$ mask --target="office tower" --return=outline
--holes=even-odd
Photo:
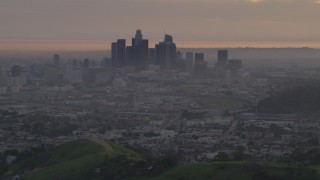
[[[218,50],[218,64],[221,65],[227,65],[228,61],[228,50]]]
[[[148,40],[143,38],[141,30],[137,30],[134,38],[132,38],[132,58],[130,59],[135,66],[136,71],[140,72],[141,71],[146,70],[148,58],[149,50],[148,44]]]
[[[117,67],[117,43],[116,42],[112,42],[111,47],[111,55],[112,63],[112,67],[115,67],[113,68]]]
[[[118,39],[116,45],[116,66],[119,68],[124,67],[126,64],[126,40],[124,39]]]
[[[150,64],[157,64],[156,61],[157,63],[157,58],[156,49],[154,48],[149,48],[149,58],[148,58],[150,62]]]
[[[142,41],[143,40],[142,31],[140,30],[136,30],[136,32],[134,40],[134,45],[139,45]]]
[[[136,61],[137,59],[136,64],[136,70],[139,71],[146,70],[147,63],[148,59],[148,49],[149,51],[148,44],[148,40],[141,40],[143,41],[139,44],[135,46],[136,50],[135,48],[136,58],[137,56]]]
[[[176,54],[176,59],[174,63],[174,69],[179,71],[184,72],[186,71],[186,62],[184,58],[183,60],[182,53],[179,51],[177,51]]]
[[[112,67],[116,68],[120,68],[125,66],[126,64],[126,40],[124,39],[118,39],[117,42],[112,42],[111,47],[111,51]]]
[[[208,65],[206,61],[204,61],[204,53],[195,53],[195,57],[194,70],[194,75],[198,77],[201,76],[202,76],[206,74],[207,68]]]
[[[171,35],[165,35],[164,41],[156,45],[157,60],[156,63],[161,66],[160,67],[161,70],[171,70],[175,68],[174,66],[175,64],[177,52],[175,43],[173,43],[173,39]]]
[[[190,73],[193,73],[194,60],[193,55],[194,55],[193,52],[186,52],[186,71]]]
[[[134,53],[133,51],[133,47],[131,46],[127,46],[126,49],[126,66],[135,66],[135,59],[133,57]]]
[[[83,64],[84,69],[89,69],[90,65],[90,63],[89,59],[84,59]]]
[[[200,62],[204,61],[204,53],[195,53],[195,62]]]
[[[169,43],[172,44],[173,42],[173,37],[170,35],[166,34],[165,37],[164,41],[165,43]]]

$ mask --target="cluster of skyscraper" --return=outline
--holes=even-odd
[[[170,70],[176,68],[177,53],[177,49],[172,37],[169,35],[165,35],[164,41],[159,43],[155,45],[155,48],[149,48],[148,40],[143,38],[141,30],[137,30],[135,36],[132,40],[131,46],[126,46],[126,39],[118,39],[117,42],[113,42],[111,46],[112,56],[111,55],[112,62],[112,66],[119,68],[130,66],[135,68],[135,70],[139,72],[147,69],[147,65],[150,64],[159,65],[161,70]]]
[[[137,30],[135,35],[132,39],[131,46],[126,46],[126,39],[119,39],[111,44],[112,54],[112,67],[117,68],[134,67],[137,73],[147,69],[151,65],[157,65],[159,69],[163,71],[168,70],[177,70],[191,73],[195,76],[203,76],[207,74],[208,68],[208,63],[205,59],[203,53],[186,52],[186,56],[184,60],[182,57],[182,54],[178,51],[176,45],[173,41],[173,36],[166,34],[163,41],[156,44],[154,48],[149,48],[148,40],[143,38],[141,30]],[[241,60],[228,60],[228,50],[218,50],[218,60],[216,66],[217,72],[221,71],[232,70],[236,71],[241,68],[242,62]]]

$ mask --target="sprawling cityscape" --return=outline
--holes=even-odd
[[[314,83],[320,80],[319,67],[307,67],[297,66],[285,68],[260,66],[251,69],[239,59],[230,59],[228,49],[216,50],[216,62],[209,64],[204,52],[179,50],[171,35],[166,34],[163,40],[153,47],[149,47],[148,39],[144,39],[141,29],[137,31],[128,47],[125,39],[118,39],[110,45],[111,57],[106,57],[99,61],[87,59],[81,60],[64,58],[57,54],[47,61],[38,62],[2,63],[0,71],[0,125],[0,152],[5,153],[3,162],[9,165],[17,161],[20,153],[41,147],[54,147],[70,142],[87,139],[98,141],[107,139],[149,157],[162,157],[168,154],[174,155],[178,162],[204,162],[229,159],[241,161],[295,163],[309,163],[292,158],[296,152],[305,153],[319,149],[320,124],[317,116],[308,111],[308,115],[297,112],[287,112],[272,113],[269,106],[261,102],[266,99],[302,82]],[[28,171],[19,173],[29,173],[35,170]]]

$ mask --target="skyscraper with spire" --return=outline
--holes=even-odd
[[[131,60],[135,66],[136,71],[140,72],[141,71],[146,70],[147,66],[148,56],[149,47],[148,49],[148,41],[147,39],[143,39],[142,31],[141,30],[137,30],[134,38],[132,38],[132,47],[131,52],[132,50],[132,56]]]
[[[136,33],[134,38],[134,42],[135,44],[133,45],[138,45],[142,42],[143,38],[142,32],[139,28],[137,31],[136,29]]]

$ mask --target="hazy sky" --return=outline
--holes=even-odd
[[[0,0],[0,50],[13,48],[18,46],[28,48],[26,44],[30,43],[41,44],[48,44],[54,40],[56,44],[64,42],[84,44],[89,41],[91,45],[103,47],[105,41],[110,41],[120,38],[131,38],[134,34],[136,29],[142,29],[144,37],[154,41],[159,41],[163,39],[163,33],[170,33],[181,46],[223,46],[303,46],[320,47],[320,0]],[[92,42],[101,43],[99,45]]]

